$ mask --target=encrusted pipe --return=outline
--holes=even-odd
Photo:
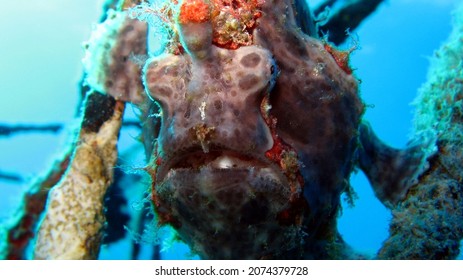
[[[103,199],[107,189],[113,180],[113,171],[117,158],[117,151],[116,146],[121,125],[123,112],[125,105],[120,101],[115,101],[112,97],[95,92],[91,92],[87,97],[85,104],[85,111],[75,149],[70,165],[63,179],[50,191],[44,217],[39,228],[34,253],[34,259],[96,259],[98,255],[105,221],[103,210]]]

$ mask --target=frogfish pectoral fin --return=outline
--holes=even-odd
[[[363,122],[359,128],[359,139],[358,160],[361,170],[365,173],[369,180],[378,199],[386,206],[390,208],[394,207],[397,203],[404,199],[410,187],[417,183],[417,178],[426,168],[427,163],[425,154],[421,145],[417,144],[410,145],[403,149],[392,148],[380,140],[374,133],[371,127],[368,123]]]

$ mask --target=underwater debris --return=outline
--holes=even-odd
[[[0,180],[4,180],[16,182],[20,182],[24,181],[24,178],[20,175],[7,172],[1,171],[0,172]]]
[[[377,257],[381,259],[455,259],[460,252],[460,242],[463,237],[463,132],[463,40],[463,5],[454,14],[453,31],[449,38],[435,54],[428,75],[428,80],[423,86],[419,95],[415,101],[416,110],[414,128],[414,136],[418,139],[424,139],[427,144],[423,148],[429,158],[429,169],[419,178],[419,182],[411,188],[406,198],[402,203],[392,210],[393,217],[389,230],[390,235],[379,252]]]
[[[58,124],[47,124],[45,125],[0,125],[0,137],[8,137],[18,133],[43,132],[45,132],[56,133],[62,130],[63,126],[64,125]]]
[[[328,18],[318,26],[318,30],[320,37],[327,36],[328,41],[336,45],[342,44],[348,37],[348,32],[345,30],[353,30],[359,26],[361,22],[375,11],[384,0],[351,0],[347,1],[327,0],[318,7],[315,11],[315,17],[317,17],[327,10],[328,12]],[[341,7],[334,9],[329,9],[337,5]],[[338,2],[343,2],[342,4],[338,5]]]
[[[44,176],[39,178],[33,183],[24,196],[20,206],[17,210],[14,216],[5,226],[5,235],[7,239],[5,243],[5,248],[1,248],[0,253],[0,259],[17,260],[27,259],[26,250],[32,239],[36,236],[37,226],[44,210],[49,191],[61,178],[68,167],[73,147],[71,146],[59,159],[54,162],[51,169]]]

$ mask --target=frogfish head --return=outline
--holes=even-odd
[[[272,129],[271,120],[268,116],[268,95],[279,72],[269,51],[256,46],[243,47],[233,51],[211,46],[208,57],[201,60],[193,59],[189,56],[167,55],[150,60],[145,66],[144,81],[148,93],[161,109],[161,124],[155,146],[151,144],[153,163],[153,198],[161,223],[169,223],[175,227],[182,239],[186,242],[203,258],[261,258],[275,255],[297,248],[302,241],[300,224],[303,208],[300,204],[301,186],[294,176],[297,171],[287,171],[268,154],[278,143]]]

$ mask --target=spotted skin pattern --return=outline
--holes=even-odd
[[[228,49],[212,45],[212,26],[209,22],[183,23],[178,26],[184,54],[166,54],[153,58],[146,63],[143,76],[146,91],[151,101],[141,106],[144,118],[144,144],[151,163],[148,169],[153,179],[152,191],[154,204],[161,223],[172,225],[187,244],[203,258],[216,259],[304,258],[311,259],[358,258],[343,241],[336,228],[336,219],[339,212],[341,193],[350,193],[349,177],[361,157],[361,169],[375,178],[378,166],[385,166],[383,172],[390,174],[373,182],[375,190],[382,202],[395,203],[406,193],[407,188],[404,184],[388,185],[382,178],[397,182],[400,175],[414,173],[418,155],[391,149],[369,134],[359,137],[363,130],[359,130],[365,106],[358,95],[358,83],[348,64],[348,54],[337,50],[322,40],[304,33],[297,25],[293,2],[289,0],[266,0],[261,7],[262,13],[253,32],[254,45]],[[387,170],[391,160],[399,161],[402,169],[410,163],[411,170],[394,175],[395,169]],[[160,118],[152,118],[158,105],[161,113]],[[388,157],[377,156],[383,153]]]

